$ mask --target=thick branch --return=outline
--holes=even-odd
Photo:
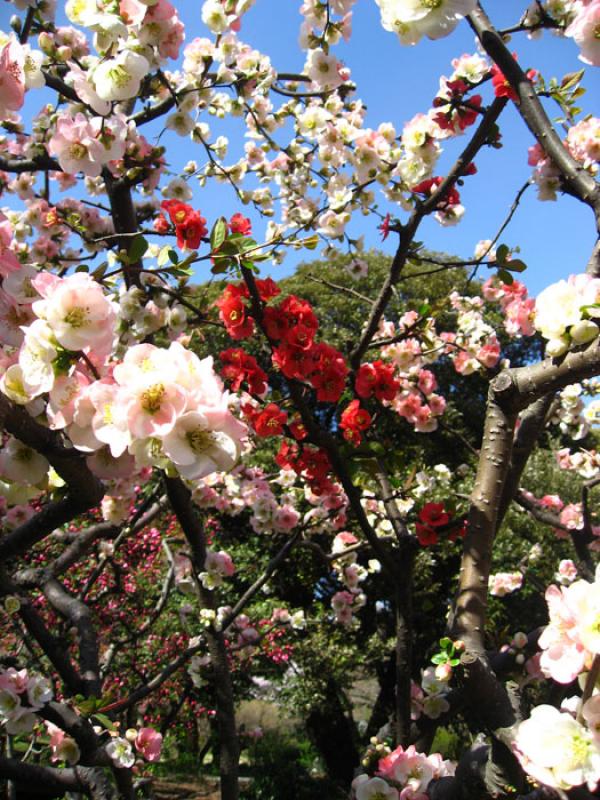
[[[0,426],[23,443],[45,456],[69,488],[66,498],[48,504],[32,518],[0,539],[0,560],[24,553],[34,544],[42,540],[55,529],[98,504],[104,495],[104,487],[88,468],[83,454],[63,446],[60,435],[39,424],[21,407],[13,405],[4,395],[0,394]]]
[[[53,579],[45,584],[43,588],[44,593],[50,604],[76,628],[78,637],[79,655],[82,682],[84,686],[84,695],[98,697],[101,692],[98,647],[98,643],[90,609],[81,601],[66,592],[63,586],[57,580]]]
[[[594,179],[586,170],[568,151],[557,134],[540,101],[531,82],[509,50],[498,32],[494,27],[480,4],[468,18],[484,49],[500,68],[518,97],[516,105],[519,112],[529,129],[545,152],[560,171],[566,186],[573,195],[591,207],[595,214],[598,228],[600,225],[600,188]],[[600,264],[596,263],[590,270],[595,274],[600,273]]]
[[[205,633],[211,658],[212,684],[215,694],[220,747],[220,783],[222,800],[236,800],[239,796],[238,773],[239,746],[237,734],[233,689],[224,638],[221,632],[208,628]],[[179,478],[165,478],[168,498],[192,552],[193,567],[196,574],[203,570],[206,556],[206,548],[203,527],[194,510],[190,492]],[[212,596],[198,583],[201,600],[205,607],[212,608],[214,604]]]

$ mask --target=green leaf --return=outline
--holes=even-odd
[[[179,256],[177,252],[173,249],[171,247],[168,251],[168,256],[171,262],[171,263],[176,264],[179,262]]]
[[[499,279],[504,283],[508,285],[513,285],[514,279],[510,272],[505,269],[499,269],[497,273]]]
[[[452,646],[453,644],[452,640],[448,637],[445,637],[440,640],[440,646],[442,649],[446,649]]]
[[[503,264],[506,260],[506,258],[509,253],[509,249],[507,245],[502,244],[497,247],[496,256],[498,263]]]
[[[81,264],[76,267],[75,272],[80,273],[89,273],[89,266],[86,264]]]
[[[444,664],[447,663],[448,659],[446,653],[439,653],[435,655],[434,655],[431,660],[433,664],[438,665]]]
[[[576,86],[580,82],[583,77],[584,73],[584,69],[572,73],[568,73],[563,77],[560,85],[562,89],[567,89]]]
[[[135,262],[140,261],[146,252],[149,246],[148,241],[142,236],[138,236],[133,239],[128,251],[128,256],[131,262]]]
[[[315,250],[319,243],[319,238],[317,234],[315,234],[303,240],[302,243],[305,248],[311,250]]]
[[[100,713],[95,713],[91,716],[96,720],[107,730],[111,731],[115,730],[115,725],[113,721],[109,717],[104,714]]]
[[[215,223],[210,234],[210,243],[212,251],[218,250],[222,245],[227,237],[228,229],[227,223],[224,217],[220,217]]]
[[[516,272],[521,273],[527,269],[527,265],[523,261],[519,259],[511,259],[503,263],[504,267],[508,270],[512,272]]]
[[[101,281],[108,267],[108,262],[102,262],[99,266],[95,268],[92,274],[93,279],[97,281]]]

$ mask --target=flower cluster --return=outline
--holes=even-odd
[[[50,681],[40,675],[32,674],[26,669],[17,670],[12,667],[0,672],[0,722],[5,725],[7,733],[13,735],[30,732],[38,720],[36,712],[53,699],[53,691]]]
[[[514,279],[511,284],[506,284],[496,276],[486,280],[482,287],[482,295],[487,301],[498,303],[503,313],[505,330],[511,337],[526,336],[532,336],[535,331],[533,323],[535,308],[535,299],[528,296],[528,291],[525,285]]]
[[[460,19],[473,11],[475,7],[475,0],[442,0],[433,4],[427,0],[377,0],[381,13],[382,26],[387,30],[397,34],[402,44],[411,45],[415,44],[424,36],[433,39],[438,39],[446,36],[453,31]]]
[[[427,502],[418,513],[418,521],[416,524],[416,534],[420,544],[423,546],[429,546],[437,544],[439,540],[440,529],[444,530],[449,527],[453,517],[446,510],[443,503]],[[462,523],[451,528],[448,535],[449,541],[454,541],[460,536],[464,536],[465,532],[465,524]]]
[[[170,199],[162,202],[161,207],[169,216],[171,223],[174,225],[178,247],[187,250],[196,250],[208,232],[206,225],[206,219],[190,206],[175,199]],[[161,215],[155,220],[154,227],[159,232],[165,232],[169,229],[165,217]]]
[[[354,800],[413,800],[426,800],[427,796],[426,792],[430,782],[454,775],[455,765],[450,761],[444,760],[439,753],[428,755],[418,752],[413,744],[405,749],[401,746],[391,751],[383,745],[376,745],[372,751],[368,751],[365,761],[369,764],[371,757],[379,759],[373,766],[374,777],[363,773],[353,780],[352,787]]]
[[[560,683],[568,684],[590,666],[594,656],[600,652],[600,639],[597,622],[600,611],[600,575],[597,571],[594,583],[580,579],[565,587],[549,586],[545,595],[549,611],[550,622],[543,632],[539,640],[539,645],[542,650],[540,665],[545,674]]]
[[[509,572],[496,573],[489,576],[489,591],[491,595],[498,597],[503,597],[521,588],[523,580],[523,573],[519,571]]]
[[[600,332],[600,326],[594,321],[600,314],[600,280],[587,274],[571,275],[567,281],[562,280],[543,290],[537,298],[534,325],[547,341],[546,352],[549,356],[557,357],[564,354],[573,345],[585,344],[596,338]]]
[[[37,319],[25,329],[24,340],[13,363],[8,366],[0,381],[0,389],[13,401],[24,405],[48,393],[46,412],[51,428],[65,430],[77,448],[88,453],[94,453],[107,446],[113,459],[125,458],[122,464],[125,474],[132,471],[134,455],[140,467],[173,463],[182,476],[195,480],[217,469],[230,469],[237,460],[245,427],[234,418],[228,406],[228,396],[214,372],[211,358],[202,360],[175,341],[166,349],[149,344],[136,345],[128,349],[122,360],[115,361],[110,357],[115,344],[116,304],[104,294],[103,288],[85,273],[76,273],[65,278],[57,278],[48,273],[39,273],[31,283],[41,297],[31,305]]]

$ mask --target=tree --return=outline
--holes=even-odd
[[[503,112],[512,103],[537,141],[529,156],[541,199],[569,193],[600,218],[600,192],[596,183],[598,119],[580,116],[581,71],[547,83],[536,71],[525,72],[507,45],[508,36],[552,30],[576,40],[584,62],[597,65],[598,0],[534,3],[511,29],[498,30],[476,0],[378,0],[382,25],[407,45],[448,35],[458,24],[471,26],[484,53],[458,57],[427,114],[417,115],[399,134],[391,122],[370,130],[348,69],[333,54],[338,39],[349,36],[352,0],[313,0],[302,5],[306,62],[300,74],[279,72],[237,34],[252,0],[205,0],[201,17],[213,37],[184,40],[183,24],[169,0],[66,3],[67,26],[49,2],[21,2],[0,48],[3,189],[11,201],[0,218],[1,338],[0,419],[5,438],[0,467],[5,492],[0,543],[0,586],[8,635],[0,681],[4,750],[0,770],[15,795],[38,783],[49,793],[132,800],[143,787],[142,764],[158,760],[163,736],[181,716],[193,729],[202,713],[212,718],[223,800],[237,799],[240,741],[234,706],[254,670],[287,661],[295,634],[314,612],[316,635],[305,649],[304,678],[330,662],[333,672],[323,684],[324,709],[307,709],[315,739],[327,721],[347,756],[328,760],[332,779],[348,785],[359,746],[337,671],[340,661],[360,666],[360,616],[371,635],[367,655],[384,638],[391,644],[377,665],[381,686],[368,731],[386,736],[368,748],[351,788],[355,798],[479,798],[525,794],[529,777],[541,784],[530,797],[592,794],[600,777],[596,686],[600,655],[592,493],[600,478],[596,449],[558,450],[559,468],[583,478],[580,504],[534,494],[558,434],[583,437],[598,416],[597,400],[585,408],[579,396],[599,370],[600,249],[595,247],[584,272],[549,287],[534,301],[516,277],[526,266],[501,239],[527,187],[522,188],[498,234],[466,261],[430,252],[417,239],[428,216],[451,226],[463,217],[459,187],[477,173],[474,161],[485,148],[499,148]],[[497,608],[488,616],[488,597],[509,594],[528,576],[536,592],[524,619],[535,626],[544,610],[533,550],[523,546],[513,504],[573,541],[576,559],[560,561],[559,576],[567,588],[548,588],[549,626],[521,633],[504,649]],[[321,240],[333,269],[279,283],[260,274],[261,265],[291,249],[316,248]],[[538,646],[542,654],[529,662],[529,675],[584,685],[561,711],[512,676]],[[357,210],[377,220],[383,237],[398,237],[392,262],[370,254],[346,230]],[[226,163],[227,140],[213,137],[200,113],[243,118],[249,140],[238,163]],[[228,184],[235,202],[227,216],[201,215],[191,188],[192,178]],[[168,167],[179,159],[167,132],[189,136],[206,163],[189,162],[171,179]],[[458,766],[429,751],[440,723],[461,739]],[[443,142],[466,141],[446,175],[434,174]],[[191,291],[190,278],[200,262],[210,267],[216,284]],[[239,208],[244,203],[269,220],[263,242]],[[320,663],[314,644],[330,624],[341,626]],[[558,102],[567,134],[563,142],[542,102]],[[518,570],[493,574],[494,546],[501,566],[520,552]],[[466,271],[485,267],[494,274],[481,284]],[[521,486],[535,447],[537,471]],[[258,593],[272,581],[278,591],[269,602]],[[395,210],[380,214],[378,188]],[[439,604],[453,592],[447,623]],[[342,268],[365,279],[355,283],[340,277]]]

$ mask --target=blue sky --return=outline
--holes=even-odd
[[[367,125],[374,128],[382,121],[391,121],[398,130],[418,112],[426,112],[437,90],[440,75],[451,73],[451,59],[475,49],[473,33],[464,21],[450,37],[437,42],[424,41],[414,47],[402,47],[396,37],[382,29],[375,0],[358,0],[354,8],[353,35],[349,44],[341,43],[335,51],[351,70],[360,97],[368,106]],[[513,106],[504,113],[500,123],[505,146],[502,150],[486,150],[477,160],[479,175],[468,180],[460,193],[467,210],[463,221],[455,228],[442,228],[432,219],[425,222],[418,236],[427,247],[470,258],[476,241],[493,236],[505,216],[519,187],[526,181],[532,170],[527,164],[527,149],[534,141]],[[534,295],[551,282],[584,269],[595,239],[592,215],[588,208],[567,196],[554,203],[537,201],[535,188],[531,186],[503,240],[511,246],[519,245],[528,269],[523,278]],[[305,59],[298,45],[301,0],[258,0],[244,18],[241,39],[270,56],[274,67],[281,71],[300,71]],[[531,42],[521,34],[511,42],[523,66],[539,69],[546,79],[582,68],[574,42],[544,33],[541,40]],[[210,221],[222,214],[227,216],[239,209],[233,193],[227,187],[207,187],[195,193],[194,201]],[[377,217],[357,217],[347,231],[353,237],[364,233],[366,246],[379,247],[392,255],[394,247],[393,236],[381,245]],[[500,26],[516,23],[527,2],[523,0],[488,0],[484,5],[495,23]],[[201,161],[201,152],[190,141],[169,133],[161,138],[174,169],[191,157]],[[196,0],[175,3],[186,26],[186,41],[208,34],[200,19],[201,4]],[[243,147],[243,124],[236,120],[221,127],[208,117],[215,136],[223,131],[233,142],[227,162],[233,162]],[[583,85],[588,89],[582,105],[590,111],[597,110],[600,93],[599,71],[589,67]],[[449,143],[439,165],[439,172],[451,164],[466,142],[464,136]],[[307,251],[289,254],[284,264],[271,270],[274,277],[287,275],[298,261],[306,259]],[[402,212],[382,201],[381,210],[402,216]],[[260,241],[264,229],[262,223],[256,219],[255,236]],[[0,20],[5,30],[8,6],[3,3]],[[551,115],[557,116],[558,107],[549,107]]]

